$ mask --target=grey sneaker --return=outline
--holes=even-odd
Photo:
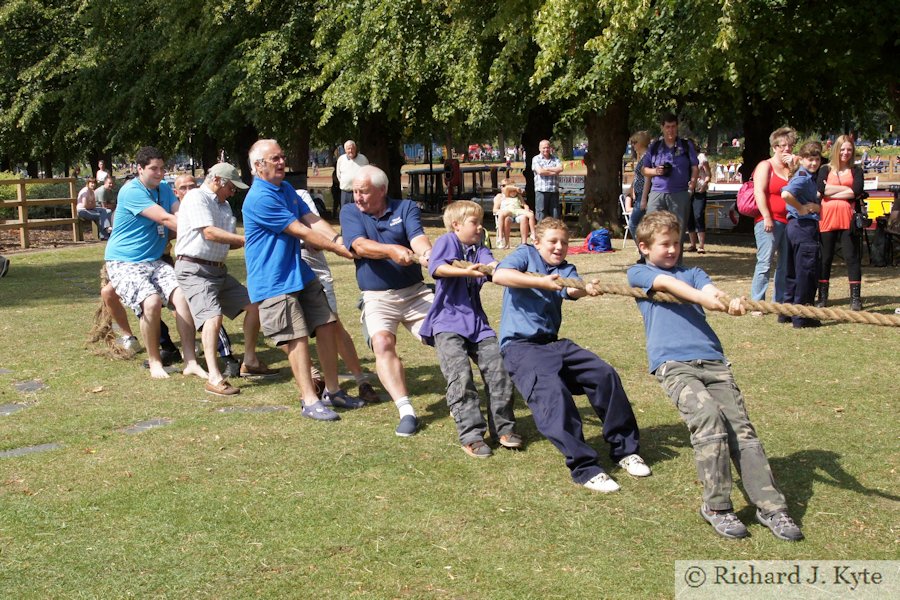
[[[335,407],[347,409],[357,409],[365,406],[365,402],[358,398],[351,396],[341,389],[336,392],[330,392],[326,389],[320,397],[322,403],[328,407]]]
[[[756,515],[757,521],[761,524],[769,528],[776,538],[787,541],[799,541],[805,539],[799,527],[788,514],[786,511],[779,511],[769,517],[764,516],[758,509]]]
[[[491,448],[482,440],[477,440],[471,443],[462,445],[462,449],[470,456],[474,458],[487,458],[493,455]]]
[[[131,336],[123,335],[119,340],[119,345],[128,351],[135,353],[139,352],[141,350],[141,346],[139,341],[135,336]]]
[[[731,539],[739,539],[749,536],[748,530],[738,518],[733,511],[721,512],[711,511],[704,503],[700,508],[700,514],[702,518],[712,525],[716,533],[723,537]]]

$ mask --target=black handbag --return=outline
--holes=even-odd
[[[856,199],[855,209],[851,218],[851,233],[858,234],[872,225],[872,221],[866,214],[861,211],[861,200],[867,199],[868,193],[864,191],[861,196]]]

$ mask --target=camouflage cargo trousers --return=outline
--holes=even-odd
[[[748,416],[742,395],[734,380],[730,365],[721,361],[694,360],[689,362],[667,361],[656,370],[657,378],[678,409],[690,432],[698,476],[703,485],[703,500],[711,510],[732,510],[731,493],[733,483],[729,460],[729,455],[737,469],[749,498],[764,514],[786,509],[785,498],[776,483],[762,445]]]

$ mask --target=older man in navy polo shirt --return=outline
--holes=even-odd
[[[395,433],[402,437],[413,436],[418,430],[418,422],[408,396],[404,367],[396,351],[396,334],[399,323],[403,325],[419,340],[419,331],[433,301],[433,293],[425,286],[422,267],[426,267],[432,246],[421,225],[419,209],[414,202],[406,200],[389,200],[387,196],[388,178],[382,170],[372,165],[360,169],[353,183],[354,203],[342,206],[340,220],[344,244],[358,256],[355,260],[358,285],[363,294],[365,322],[376,358],[376,371],[383,386],[398,407],[400,422]]]

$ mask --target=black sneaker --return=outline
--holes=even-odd
[[[761,524],[769,528],[776,538],[787,541],[799,541],[805,539],[799,527],[788,514],[786,511],[780,511],[768,517],[764,516],[758,509],[756,515],[757,521]]]
[[[182,361],[182,356],[176,347],[171,349],[161,349],[160,354],[163,366],[170,366],[175,363]]]
[[[223,369],[222,374],[225,379],[234,379],[240,377],[240,361],[230,355],[224,357],[225,368]]]
[[[719,512],[711,510],[704,504],[702,504],[699,511],[702,518],[712,525],[716,533],[723,537],[731,539],[740,539],[748,536],[749,532],[733,511],[725,511]]]

